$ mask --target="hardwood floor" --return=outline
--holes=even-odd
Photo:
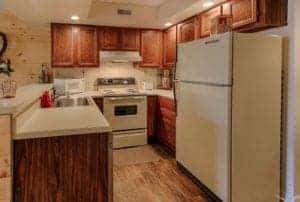
[[[209,202],[201,190],[187,177],[177,168],[175,159],[171,157],[158,147],[154,145],[153,149],[160,157],[159,161],[129,165],[114,165],[114,202]]]

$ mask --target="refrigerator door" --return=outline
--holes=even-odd
[[[180,82],[178,87],[180,92],[178,102],[178,115],[176,121],[176,160],[188,170],[221,199],[225,202],[228,202],[229,187],[230,159],[231,125],[231,87],[220,87],[212,85],[201,85],[193,83]]]
[[[210,38],[206,40],[200,40],[187,43],[179,44],[178,47],[178,58],[176,74],[176,79],[183,81],[190,81],[206,83],[211,83],[223,85],[230,85],[232,82],[232,33],[227,33],[222,35],[218,35]]]

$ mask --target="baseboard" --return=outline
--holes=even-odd
[[[174,150],[165,145],[155,138],[150,138],[152,139],[148,139],[148,144],[155,144],[160,146],[163,151],[170,155],[170,156],[175,158],[176,153],[175,152]]]
[[[181,164],[182,163],[177,162],[177,167],[187,176],[199,187],[208,198],[211,202],[221,202],[223,201],[219,198],[207,187],[198,179]]]

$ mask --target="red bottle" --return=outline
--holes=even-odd
[[[41,99],[41,107],[43,108],[47,108],[52,107],[52,101],[49,91],[45,91],[42,96]]]

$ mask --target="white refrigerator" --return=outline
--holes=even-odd
[[[279,201],[280,189],[280,150],[281,114],[282,38],[273,36],[261,36],[250,34],[227,33],[202,40],[194,41],[178,45],[178,58],[176,74],[175,96],[177,104],[176,135],[176,161],[187,170],[220,199],[225,202],[272,202]]]

